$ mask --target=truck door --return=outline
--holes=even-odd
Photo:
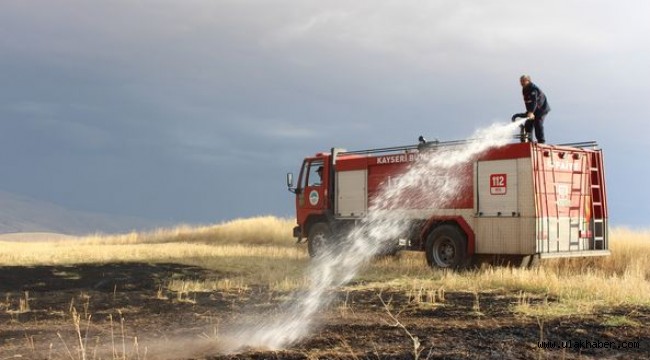
[[[304,217],[315,212],[319,212],[325,208],[327,200],[326,182],[327,178],[324,166],[324,161],[321,159],[305,160],[301,173],[300,184],[301,189],[297,197],[297,207]]]

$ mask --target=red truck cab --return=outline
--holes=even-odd
[[[294,236],[299,239],[307,237],[308,221],[314,222],[318,219],[324,219],[331,215],[328,209],[330,208],[332,189],[331,168],[332,164],[330,162],[331,154],[325,153],[319,153],[314,156],[306,158],[303,162],[296,186],[293,185],[293,174],[288,174],[287,182],[290,190],[296,194],[295,199],[297,223],[304,226],[297,225],[294,229]]]

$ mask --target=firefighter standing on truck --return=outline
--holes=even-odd
[[[513,123],[516,118],[527,118],[522,129],[521,142],[532,142],[532,132],[534,127],[535,137],[538,143],[545,143],[544,128],[543,123],[546,116],[551,109],[548,103],[546,96],[531,80],[530,75],[522,75],[520,78],[520,83],[522,87],[522,92],[526,108],[526,113],[519,113],[512,116]]]

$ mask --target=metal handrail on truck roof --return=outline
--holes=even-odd
[[[561,144],[557,144],[557,146],[564,146],[569,147],[584,148],[590,147],[594,148],[598,147],[598,145],[596,141],[582,141],[584,142],[565,143]]]
[[[479,139],[468,139],[466,140],[460,140],[440,141],[436,140],[432,141],[423,141],[418,144],[399,146],[370,149],[347,151],[343,150],[337,151],[337,155],[364,155],[402,151],[417,150],[434,148],[442,146],[446,147],[449,146],[457,146],[470,143]],[[597,141],[582,141],[578,142],[557,144],[555,146],[582,148],[594,148],[598,147]],[[517,140],[520,137],[516,136]]]

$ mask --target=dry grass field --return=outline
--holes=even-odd
[[[231,329],[276,312],[277,308],[308,285],[309,258],[304,244],[297,244],[290,236],[294,220],[260,217],[201,227],[182,226],[150,232],[68,238],[39,236],[38,241],[8,241],[0,236],[0,358],[88,359],[283,358],[431,358],[647,358],[650,350],[650,231],[615,228],[610,231],[610,257],[546,260],[536,269],[490,266],[459,272],[429,269],[421,252],[401,252],[398,256],[379,258],[364,266],[354,281],[344,288],[330,290],[336,293],[335,303],[320,313],[317,326],[304,340],[281,351],[247,348],[235,354],[222,354],[219,344]],[[541,349],[538,343],[549,341],[564,345],[577,341],[574,346],[555,349]],[[616,343],[616,349],[584,346],[590,341]]]

